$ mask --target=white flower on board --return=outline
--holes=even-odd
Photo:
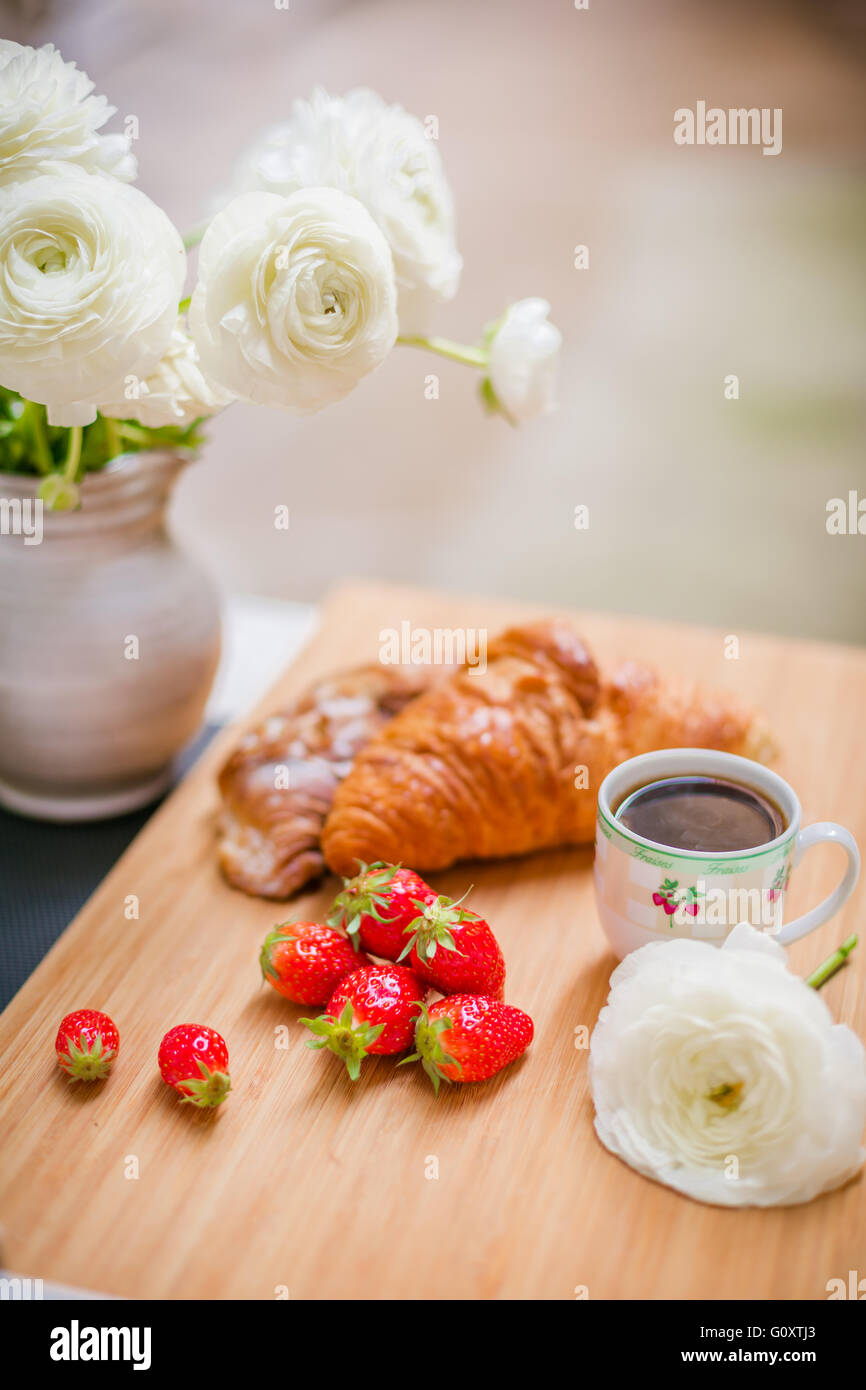
[[[866,1053],[851,1029],[835,1023],[817,992],[789,970],[784,950],[768,937],[743,923],[733,929],[721,948],[688,938],[650,944],[628,955],[611,976],[610,994],[591,1038],[590,1083],[596,1110],[595,1127],[602,1144],[642,1174],[701,1201],[728,1206],[800,1204],[843,1183],[859,1170],[864,1156],[861,1144],[866,1114]]]

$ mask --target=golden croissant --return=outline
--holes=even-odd
[[[486,670],[462,668],[410,702],[357,754],[351,771],[337,789],[321,840],[326,864],[338,874],[352,875],[360,862],[401,862],[421,871],[445,868],[459,860],[521,855],[544,848],[587,843],[593,840],[597,791],[602,779],[616,764],[638,753],[661,747],[692,746],[715,748],[766,761],[773,747],[762,723],[730,694],[673,688],[648,670],[629,664],[605,680],[575,629],[569,622],[552,620],[508,630],[489,646]]]

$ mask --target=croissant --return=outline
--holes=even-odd
[[[321,830],[340,779],[346,775],[358,750],[428,683],[422,672],[371,664],[320,681],[285,710],[270,716],[243,737],[218,774],[221,799],[219,862],[228,882],[248,893],[269,898],[286,898],[325,872],[319,844]]]
[[[359,861],[403,862],[421,871],[443,869],[460,860],[522,855],[542,848],[589,843],[594,837],[596,795],[602,778],[618,763],[641,752],[665,746],[704,746],[767,761],[773,749],[764,725],[730,695],[672,688],[650,671],[629,663],[606,681],[571,623],[553,620],[510,629],[490,645],[485,670],[462,668],[408,704],[358,755],[349,774],[339,787],[322,834],[322,848],[328,866],[338,874],[356,873]]]

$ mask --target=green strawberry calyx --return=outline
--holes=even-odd
[[[65,1053],[59,1055],[59,1062],[71,1081],[79,1080],[88,1082],[102,1080],[108,1076],[111,1064],[116,1054],[115,1049],[105,1047],[101,1036],[97,1036],[89,1046],[85,1033],[81,1033],[77,1043],[70,1037],[66,1038],[67,1047]]]
[[[278,946],[286,944],[298,939],[285,929],[293,924],[286,922],[276,925],[268,934],[263,943],[259,960],[263,980],[279,981],[280,975],[273,962],[274,952]]]
[[[420,960],[426,963],[432,962],[439,947],[460,955],[453,936],[453,928],[475,917],[474,913],[468,912],[460,906],[472,890],[471,886],[457,901],[442,895],[427,903],[416,899],[411,900],[421,912],[406,926],[405,931],[413,934],[397,960],[403,960],[414,948]]]
[[[393,883],[396,872],[400,865],[391,865],[378,861],[368,865],[360,861],[359,873],[355,877],[343,880],[343,891],[336,896],[326,919],[329,926],[345,929],[357,949],[361,917],[367,915],[382,923],[391,919],[382,912],[389,907],[389,890]]]
[[[400,1061],[399,1066],[421,1060],[423,1069],[432,1082],[437,1096],[442,1079],[450,1084],[452,1078],[443,1070],[447,1066],[456,1066],[462,1071],[461,1063],[442,1048],[441,1035],[452,1028],[453,1022],[449,1016],[443,1015],[431,1021],[427,1005],[423,1003],[416,1023],[415,1038],[415,1052]]]
[[[368,1054],[370,1048],[384,1030],[384,1024],[373,1025],[364,1020],[356,1021],[351,1001],[347,1000],[338,1019],[325,1014],[313,1019],[306,1018],[299,1020],[316,1035],[306,1042],[307,1047],[314,1049],[328,1048],[344,1061],[350,1078],[356,1081],[360,1074],[361,1063]]]
[[[201,1059],[197,1059],[197,1065],[201,1074],[201,1079],[185,1079],[178,1084],[183,1087],[182,1102],[191,1104],[199,1108],[214,1108],[223,1102],[231,1089],[231,1082],[228,1073],[211,1070]]]

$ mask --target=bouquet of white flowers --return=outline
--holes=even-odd
[[[451,194],[435,143],[421,121],[368,90],[295,102],[289,120],[266,133],[240,161],[232,188],[213,217],[184,240],[163,211],[134,186],[136,164],[127,135],[101,133],[114,108],[93,93],[92,82],[51,45],[36,49],[0,42],[0,470],[43,474],[39,495],[52,508],[77,507],[79,477],[122,453],[158,446],[196,447],[202,420],[236,399],[301,412],[314,412],[346,395],[400,343],[421,347],[481,370],[481,399],[515,424],[552,409],[560,336],[540,298],[512,304],[472,347],[425,335],[428,308],[456,295],[461,269]],[[188,250],[201,243],[192,296],[184,297]]]

